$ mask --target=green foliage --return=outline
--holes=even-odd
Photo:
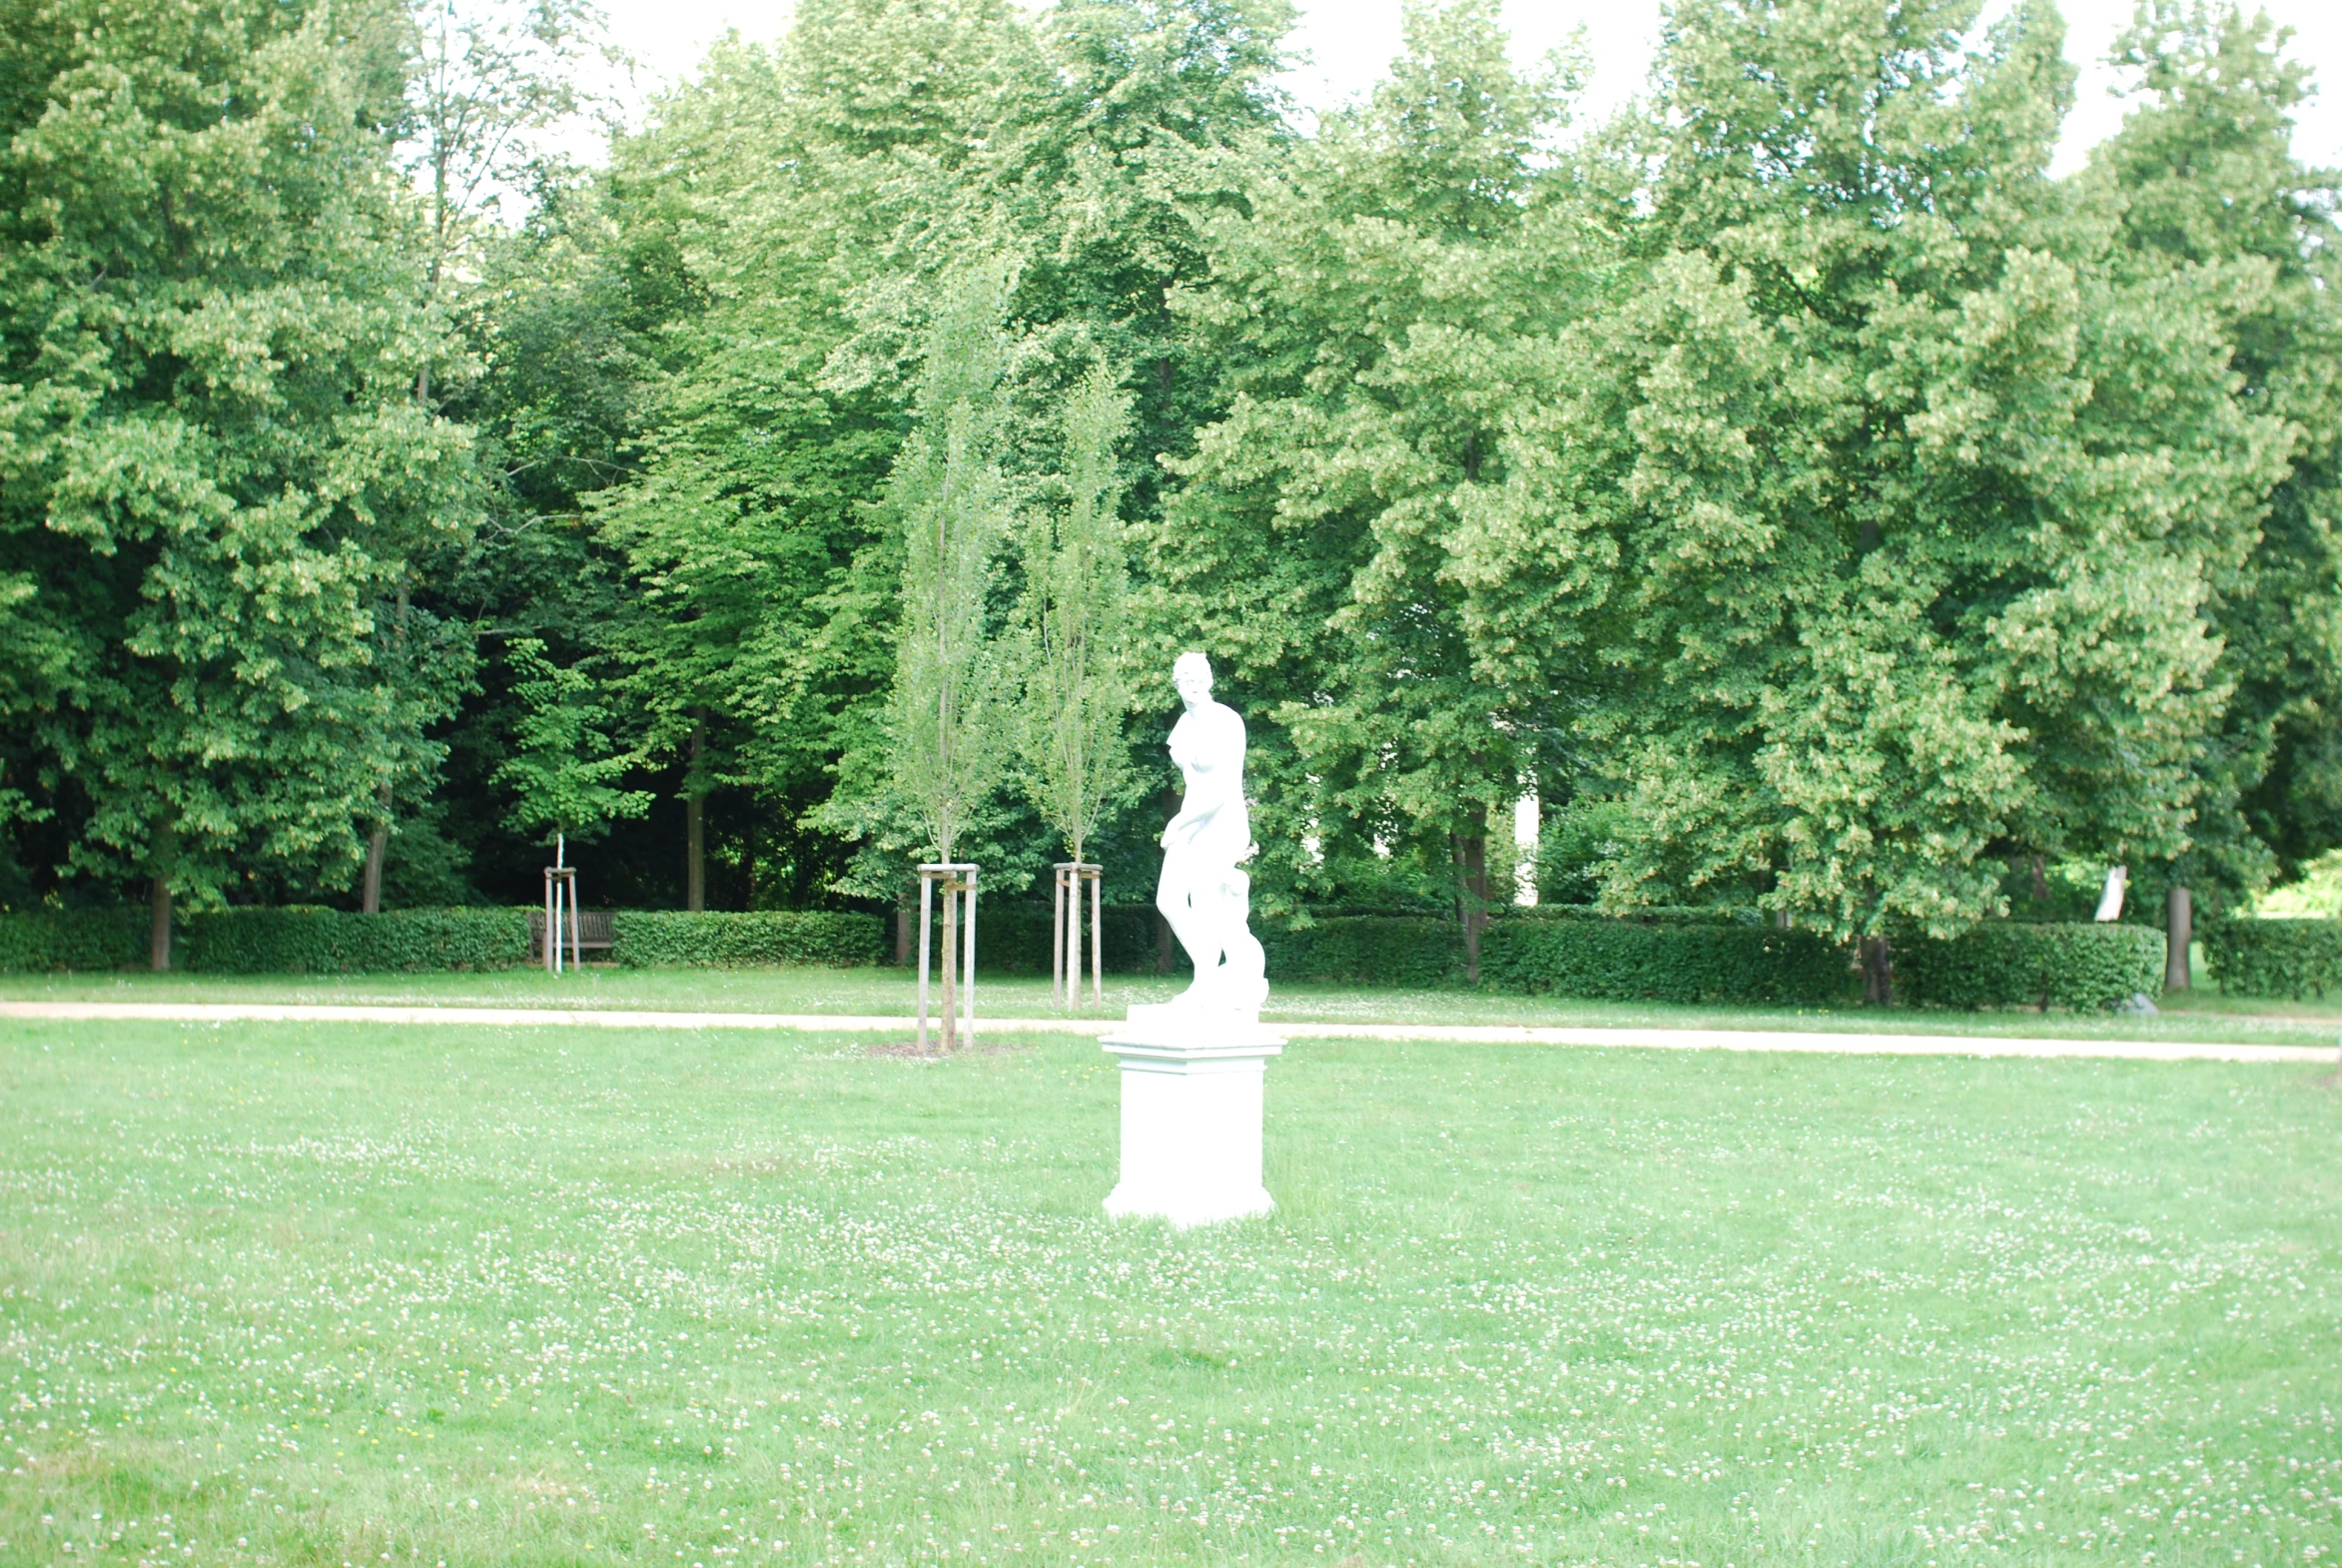
[[[238,908],[195,915],[183,920],[174,964],[198,974],[316,974],[450,970],[488,970],[521,966],[531,959],[526,910],[481,908],[399,910],[371,915],[316,908]]]
[[[1186,482],[1169,499],[1167,525],[1148,532],[1153,659],[1189,645],[1209,650],[1234,702],[1256,719],[1246,769],[1258,797],[1255,899],[1272,914],[1321,897],[1376,844],[1445,865],[1452,837],[1479,841],[1539,772],[1568,773],[1551,715],[1497,679],[1473,642],[1465,543],[1482,532],[1539,537],[1548,527],[1541,482],[1505,441],[1508,428],[1544,419],[1553,332],[1588,300],[1588,236],[1560,195],[1567,172],[1541,155],[1566,120],[1567,74],[1515,72],[1492,0],[1407,11],[1405,53],[1366,103],[1324,119],[1311,140],[1258,142],[1218,167],[1230,198],[1199,206],[1211,280],[1179,297],[1200,357],[1215,368],[1224,411],[1197,429],[1193,451],[1167,464]],[[1568,619],[1539,621],[1541,646],[1571,639]]]
[[[511,687],[524,708],[515,726],[516,750],[497,772],[495,780],[517,796],[506,820],[517,832],[541,831],[548,843],[555,834],[589,839],[603,832],[611,821],[643,815],[651,801],[649,792],[619,789],[615,784],[638,760],[630,753],[617,751],[607,731],[611,711],[591,695],[594,680],[582,665],[557,666],[546,658],[542,640],[524,637],[512,641],[507,660],[519,677]]]
[[[1051,970],[1051,908],[1022,900],[989,904],[979,901],[979,973],[1046,976]],[[1105,971],[1115,974],[1154,974],[1158,965],[1157,916],[1152,906],[1108,905],[1103,908],[1103,955]],[[1083,971],[1087,973],[1091,940],[1088,911],[1085,906],[1082,931]],[[1190,966],[1173,943],[1173,972],[1185,972]],[[912,963],[916,963],[916,915],[914,911]]]
[[[1953,939],[1905,942],[1894,949],[1897,998],[1920,1005],[1961,1009],[2020,1006],[2060,1006],[2079,1011],[2110,1011],[2141,995],[2160,995],[2166,953],[2161,932],[2121,923],[2033,924],[1996,920],[1977,924]]]
[[[316,907],[241,907],[183,916],[176,921],[174,966],[193,972],[219,974],[315,974],[499,969],[528,963],[529,943],[525,911],[498,909],[412,909],[368,916]],[[0,915],[0,972],[110,971],[144,963],[149,915],[140,909],[117,908]]]
[[[997,553],[1007,536],[1015,501],[1002,464],[1007,410],[1001,384],[1008,354],[1001,324],[1014,271],[996,257],[972,264],[948,281],[926,343],[915,423],[889,476],[886,501],[902,538],[901,629],[883,744],[848,759],[844,776],[861,787],[845,804],[880,846],[951,861],[972,827],[988,816],[1013,751],[1011,669],[990,614]]]
[[[405,627],[413,659],[387,657],[388,614],[415,554],[462,538],[476,517],[478,489],[469,435],[415,399],[417,377],[455,354],[445,324],[428,306],[410,192],[393,158],[404,63],[397,10],[234,0],[68,1],[12,11],[0,38],[0,706],[14,757],[0,800],[13,811],[64,812],[65,869],[100,878],[153,877],[205,899],[272,873],[332,886],[348,882],[383,785],[428,772],[440,748],[425,735],[469,677],[469,635],[423,615]]]
[[[149,920],[148,911],[121,907],[0,914],[0,973],[118,970],[145,963],[148,954]]]
[[[1040,509],[1026,524],[1024,550],[1026,589],[1019,628],[1025,640],[1023,690],[1017,716],[1019,747],[1026,766],[1025,789],[1076,861],[1083,861],[1089,841],[1131,780],[1132,764],[1124,726],[1133,702],[1125,666],[1129,553],[1117,507],[1123,487],[1117,473],[1117,449],[1128,428],[1130,404],[1101,366],[1091,369],[1068,397],[1064,413],[1063,501]]]
[[[1573,802],[1547,813],[1540,825],[1536,875],[1540,906],[1589,906],[1597,901],[1609,877],[1625,853],[1638,825],[1628,804],[1616,800],[1588,799]]]
[[[1484,982],[1498,989],[1594,999],[1695,1003],[1830,1005],[1850,1000],[1850,976],[1846,951],[1813,931],[1708,919],[1693,921],[1503,918],[1492,923],[1484,939],[1481,964]]]
[[[1462,981],[1465,965],[1462,928],[1458,921],[1402,916],[1332,916],[1294,927],[1266,927],[1259,932],[1272,986],[1278,982],[1324,982],[1429,988]]]
[[[862,913],[817,911],[693,913],[621,910],[612,916],[613,960],[628,967],[729,967],[771,965],[847,967],[873,965],[881,961],[885,933],[878,917]]]
[[[2253,518],[2210,550],[2208,618],[2222,640],[2220,672],[2234,690],[2196,748],[2199,795],[2189,849],[2168,877],[2194,885],[2198,910],[2217,912],[2342,840],[2342,550],[2329,523],[2342,508],[2342,320],[2334,175],[2305,169],[2291,154],[2292,122],[2311,90],[2308,64],[2283,56],[2281,33],[2259,9],[2199,0],[2147,0],[2115,47],[2114,63],[2131,79],[2133,106],[2118,133],[2096,149],[2078,187],[2094,213],[2116,227],[2118,269],[2168,287],[2215,318],[2237,401],[2285,422],[2284,465]]]
[[[1999,855],[2012,846],[2110,860],[2174,853],[2186,844],[2196,739],[2219,712],[2224,686],[2206,606],[2218,571],[2241,554],[2289,439],[2279,421],[2234,397],[2214,291],[2197,280],[2117,267],[2106,227],[2078,219],[2045,168],[2070,85],[2052,12],[2022,5],[1968,46],[1973,0],[1828,5],[1700,0],[1671,10],[1653,115],[1588,182],[1634,197],[1603,219],[1633,263],[1608,270],[1547,361],[1546,421],[1509,431],[1508,464],[1545,499],[1546,524],[1472,533],[1457,567],[1476,656],[1518,690],[1563,694],[1608,774],[1632,781],[1641,834],[1610,880],[1617,900],[1754,899],[1838,938],[1910,927],[1948,934],[1998,910]]]
[[[2325,997],[2329,987],[2342,989],[2342,919],[2234,919],[2217,924],[2204,934],[2205,957],[2224,994],[2251,997]]]

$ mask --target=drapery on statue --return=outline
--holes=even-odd
[[[1170,734],[1169,754],[1181,771],[1185,790],[1180,809],[1161,835],[1165,854],[1156,904],[1192,962],[1196,979],[1171,1006],[1180,1014],[1236,1015],[1254,1023],[1267,995],[1263,949],[1248,930],[1249,878],[1238,866],[1257,852],[1250,835],[1242,772],[1247,737],[1241,716],[1211,698],[1212,672],[1205,654],[1191,650],[1176,658],[1171,679],[1186,709]]]

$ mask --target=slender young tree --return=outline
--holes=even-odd
[[[1007,343],[1002,324],[1015,275],[1013,262],[994,256],[962,265],[944,282],[928,332],[912,426],[887,481],[886,506],[902,532],[901,627],[882,741],[847,757],[830,820],[887,844],[950,862],[990,810],[1015,750],[1010,661],[992,618],[998,553],[1006,541],[1016,506],[1003,465]],[[957,899],[946,898],[943,914],[943,1047],[957,1044],[955,1009],[960,955]]]
[[[1093,835],[1130,783],[1132,772],[1125,724],[1133,703],[1125,666],[1130,547],[1118,510],[1122,490],[1117,449],[1129,430],[1130,400],[1103,367],[1094,367],[1072,391],[1063,413],[1063,498],[1035,510],[1026,523],[1023,555],[1027,589],[1020,613],[1025,669],[1018,729],[1026,792],[1079,865]],[[1081,928],[1078,881],[1071,930]],[[1067,947],[1064,933],[1052,933],[1060,951]],[[1070,998],[1080,965],[1067,976]]]

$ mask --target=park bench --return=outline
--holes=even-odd
[[[613,911],[578,911],[575,947],[579,953],[607,953],[613,948]],[[545,913],[538,908],[527,911],[531,960],[541,965],[544,961]],[[572,944],[567,922],[570,917],[563,915],[562,945],[564,956],[570,952]]]

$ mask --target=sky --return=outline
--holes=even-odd
[[[1504,10],[1518,60],[1528,64],[1584,26],[1594,65],[1585,117],[1598,119],[1642,87],[1656,39],[1661,0],[1506,0]],[[773,38],[786,27],[787,0],[602,0],[616,42],[638,60],[637,95],[694,70],[710,42],[734,26],[750,38]],[[1301,23],[1294,42],[1311,57],[1285,84],[1305,109],[1328,109],[1371,87],[1400,48],[1400,0],[1300,0]],[[2068,27],[2066,53],[2081,72],[2076,104],[2055,162],[2060,173],[2078,166],[2090,147],[2117,128],[2122,110],[2108,92],[2115,78],[2099,61],[2132,11],[2132,0],[2061,0]],[[2342,4],[2335,0],[2262,0],[2267,14],[2296,32],[2292,50],[2331,83],[2327,95],[2304,106],[2296,132],[2296,153],[2314,165],[2342,165]],[[2004,9],[2009,0],[1994,0],[1993,11]]]

